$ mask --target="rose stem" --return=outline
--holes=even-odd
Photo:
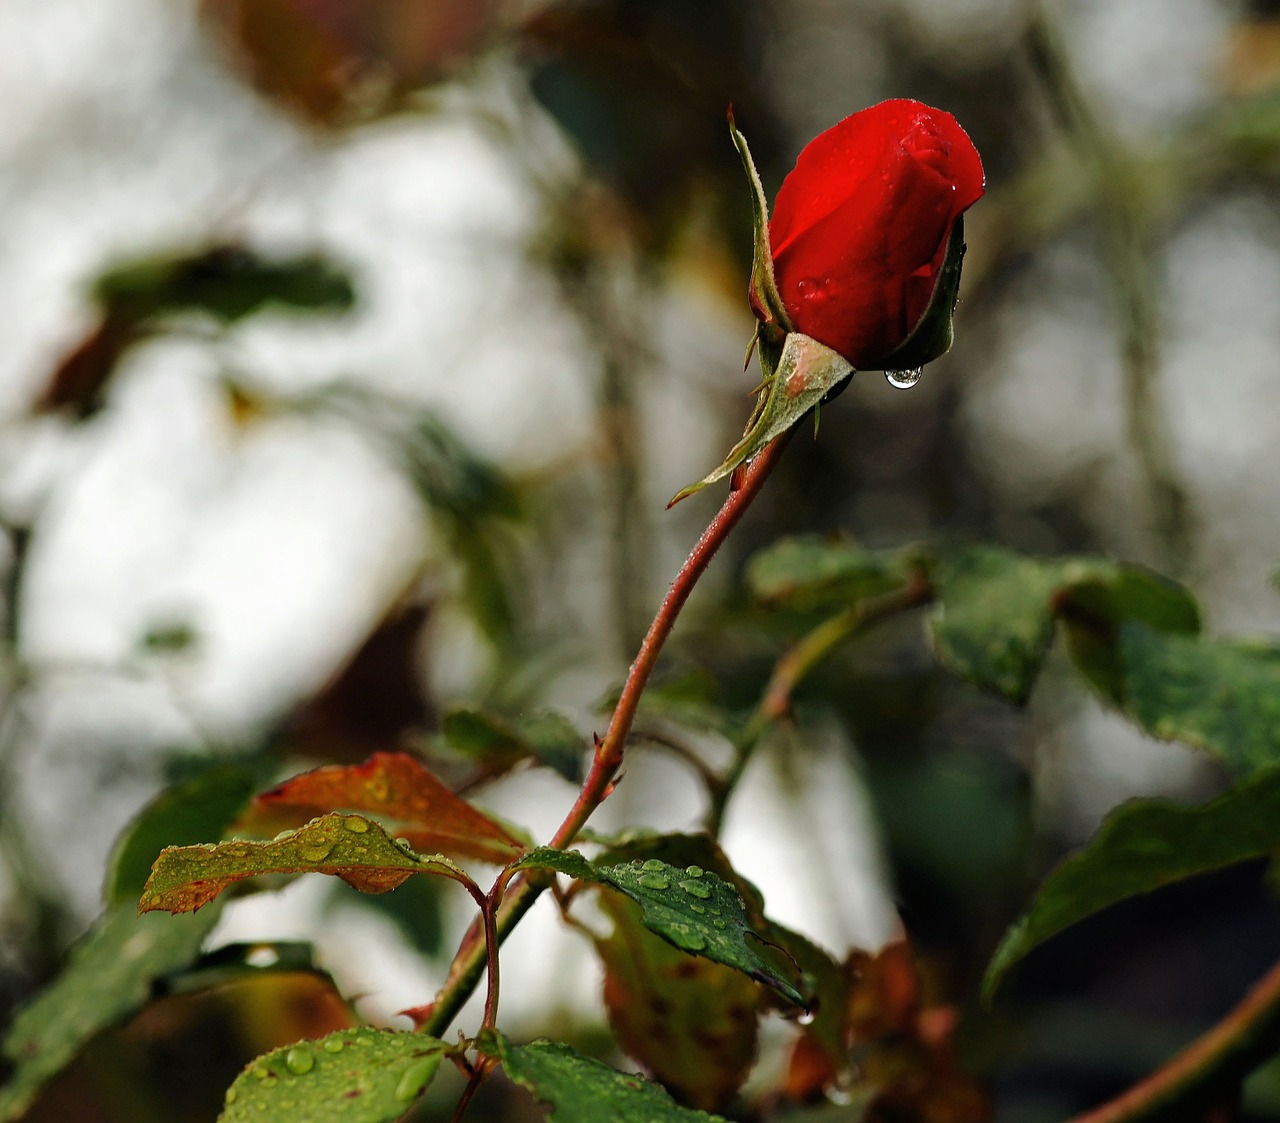
[[[716,838],[720,833],[728,802],[757,748],[773,725],[786,719],[790,712],[793,692],[800,682],[827,656],[848,639],[887,618],[930,602],[935,594],[924,573],[917,570],[903,589],[872,600],[862,600],[824,621],[800,639],[778,660],[760,701],[735,744],[735,755],[723,774],[711,787],[706,830]]]
[[[591,815],[608,795],[623,762],[625,744],[644,690],[662,648],[692,590],[718,550],[762,488],[787,443],[791,430],[776,438],[747,463],[740,478],[678,572],[651,623],[625,681],[604,736],[598,739],[593,761],[576,800],[550,842],[551,848],[564,849],[572,843]],[[430,1007],[407,1013],[421,1019],[418,1030],[438,1036],[446,1030],[479,981],[486,964],[485,940],[478,924],[473,924],[456,954],[443,987]],[[544,887],[544,878],[521,877],[505,896],[492,928],[499,945],[533,904]],[[506,882],[505,873],[499,876],[498,892]]]
[[[1255,1066],[1273,1053],[1280,1042],[1280,962],[1276,963],[1258,980],[1241,1001],[1226,1017],[1147,1077],[1110,1102],[1076,1117],[1071,1123],[1135,1123],[1167,1110],[1181,1097],[1203,1087],[1206,1092],[1215,1085],[1229,1087],[1243,1079]]]

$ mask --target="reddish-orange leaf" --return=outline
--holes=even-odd
[[[246,878],[266,874],[318,872],[337,876],[359,891],[376,894],[392,890],[416,873],[438,874],[469,884],[468,876],[444,857],[418,855],[389,836],[379,825],[359,817],[332,814],[317,819],[297,830],[289,831],[268,842],[230,841],[212,845],[168,847],[159,854],[140,900],[140,911],[168,910],[173,913],[194,911],[216,898],[227,887]]]
[[[325,766],[293,778],[253,800],[240,825],[243,829],[263,833],[299,824],[323,813],[339,809],[374,814],[389,821],[388,830],[421,851],[475,858],[503,866],[520,857],[529,847],[500,823],[455,795],[417,759],[404,753],[376,753],[365,764]]]

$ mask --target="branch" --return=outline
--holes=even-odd
[[[801,681],[832,652],[847,640],[886,618],[930,602],[935,593],[923,573],[917,573],[904,589],[879,598],[858,601],[840,613],[824,621],[794,644],[778,661],[756,709],[736,743],[734,759],[713,789],[707,816],[707,829],[714,837],[719,835],[729,799],[758,746],[772,727],[790,715],[793,693]]]
[[[1154,1118],[1176,1106],[1182,1111],[1177,1118],[1191,1118],[1185,1114],[1195,1103],[1207,1109],[1222,1103],[1224,1089],[1231,1089],[1280,1046],[1280,962],[1276,963],[1249,991],[1241,1002],[1221,1021],[1159,1069],[1110,1102],[1076,1117],[1071,1123],[1133,1123]]]
[[[597,739],[594,759],[577,798],[549,844],[556,849],[567,848],[612,789],[623,761],[625,745],[641,698],[661,650],[693,588],[720,547],[763,486],[787,443],[789,432],[776,438],[743,467],[724,503],[698,541],[674,579],[643,640],[628,675],[604,736]],[[441,991],[430,1006],[406,1011],[421,1031],[440,1037],[474,990],[486,967],[486,942],[481,925],[476,922],[464,937]],[[549,874],[522,876],[506,894],[492,926],[499,945],[538,898],[549,879]],[[505,886],[505,870],[498,881]]]

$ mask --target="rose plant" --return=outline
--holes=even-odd
[[[730,126],[752,186],[756,245],[749,293],[765,383],[745,437],[702,485],[734,473],[729,494],[679,571],[656,613],[601,732],[588,744],[558,716],[453,711],[424,753],[379,751],[362,764],[332,763],[267,787],[249,768],[212,767],[161,795],[124,834],[110,861],[104,914],[52,985],[17,1016],[3,1043],[9,1072],[0,1094],[0,1123],[14,1123],[40,1102],[45,1087],[98,1037],[167,991],[173,998],[229,974],[239,980],[289,948],[223,947],[202,955],[225,895],[262,892],[267,876],[325,873],[370,896],[427,883],[465,891],[476,911],[434,1000],[405,1009],[412,1032],[361,1026],[347,1003],[333,1003],[250,1062],[226,1092],[221,1123],[291,1123],[328,1118],[388,1123],[418,1110],[441,1070],[461,1074],[432,1117],[459,1120],[495,1069],[553,1108],[552,1120],[725,1123],[718,1111],[756,1120],[987,1123],[993,1113],[988,1092],[961,1067],[952,1041],[959,1013],[930,995],[905,938],[878,952],[823,949],[771,919],[757,889],[737,872],[718,843],[726,808],[755,753],[785,722],[806,733],[791,704],[796,687],[829,653],[880,621],[925,609],[930,646],[946,670],[1016,705],[1027,701],[1057,631],[1083,683],[1153,737],[1187,741],[1226,763],[1240,782],[1203,808],[1136,803],[1119,810],[1089,845],[1053,873],[996,950],[984,981],[988,999],[1041,943],[1116,902],[1203,872],[1275,855],[1280,814],[1280,735],[1275,720],[1280,654],[1273,645],[1201,638],[1199,608],[1189,591],[1145,569],[1100,559],[1033,559],[986,547],[868,551],[824,540],[787,540],[752,559],[746,581],[759,606],[818,620],[777,660],[753,708],[738,712],[704,696],[650,689],[650,678],[688,596],[779,460],[790,430],[861,368],[918,367],[949,347],[963,252],[963,215],[985,190],[980,156],[952,115],[914,101],[893,100],[853,114],[808,144],[778,194],[772,217],[744,137]],[[560,1042],[517,1043],[499,1031],[501,944],[547,890],[567,922],[585,935],[601,964],[612,1042],[656,1079],[627,1075]],[[1232,1108],[1243,1076],[1280,1043],[1280,965],[1229,1018],[1157,1073],[1088,1119],[1116,1123],[1194,1104]],[[695,833],[592,835],[588,822],[622,779],[642,701],[669,723],[647,735],[685,763],[705,790],[705,828]],[[472,803],[471,792],[518,767],[558,766],[581,785],[545,846]],[[488,498],[470,510],[498,509],[499,483],[435,432],[416,429],[414,454],[456,519],[468,507],[439,481],[457,477]],[[784,1019],[785,1057],[747,1094],[763,1019]],[[479,1025],[450,1043],[445,1036],[482,983],[486,994]],[[431,754],[443,745],[476,766],[453,776]],[[719,737],[730,755],[713,765],[698,752],[707,737]],[[586,920],[576,903],[589,894],[600,907]],[[486,887],[477,865],[498,869]]]

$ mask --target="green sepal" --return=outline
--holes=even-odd
[[[732,140],[739,153],[751,188],[754,237],[754,254],[750,289],[753,307],[763,316],[762,337],[779,337],[793,329],[784,307],[776,285],[768,227],[769,213],[767,199],[745,137],[737,128],[730,107],[728,119]]]
[[[930,300],[922,317],[907,339],[884,360],[884,370],[914,370],[945,354],[951,347],[954,335],[953,315],[957,304],[965,246],[963,234],[963,216],[957,216],[951,231],[943,264]]]
[[[685,488],[670,501],[668,507],[732,473],[736,468],[794,425],[856,372],[848,361],[827,346],[803,334],[793,332],[787,335],[780,354],[760,336],[761,363],[766,374],[755,410],[743,436],[720,465],[701,480]]]

